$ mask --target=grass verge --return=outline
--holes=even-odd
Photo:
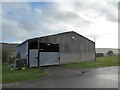
[[[68,64],[64,64],[61,66],[72,68],[92,68],[97,67],[110,66],[114,66],[118,65],[118,56],[109,56],[105,57],[100,57],[96,58],[96,61],[87,62],[73,63]]]
[[[10,83],[22,81],[27,80],[31,80],[40,78],[45,76],[49,73],[45,71],[41,73],[41,71],[40,73],[38,68],[31,68],[23,70],[15,70],[11,71],[10,69],[12,69],[7,67],[8,65],[8,63],[3,63],[2,66],[2,83]]]
[[[0,61],[0,85],[2,82],[2,63]]]

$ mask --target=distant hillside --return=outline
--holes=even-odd
[[[14,53],[15,55],[16,47],[18,44],[6,43],[0,43],[0,50],[3,52],[0,52],[0,58],[1,60],[3,56],[4,59],[6,59],[10,58]]]
[[[114,52],[114,53],[118,53],[118,49],[112,48],[96,48],[96,53],[106,53],[110,50]]]
[[[18,44],[5,43],[0,43],[0,48],[1,50],[1,46],[3,50],[7,50],[13,52],[15,52],[16,47]]]

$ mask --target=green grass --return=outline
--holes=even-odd
[[[0,61],[0,83],[2,83],[2,63]]]
[[[2,72],[2,75],[0,74],[0,77],[2,77],[2,83],[9,83],[22,81],[27,80],[31,80],[40,78],[45,76],[49,73],[47,72],[40,73],[38,70],[40,69],[36,68],[32,68],[23,70],[14,70],[12,71],[10,70],[11,68],[6,67],[10,64],[6,63],[3,63],[2,66],[2,70],[0,67],[0,73]],[[118,57],[116,56],[111,56],[109,57],[101,57],[96,59],[96,61],[88,62],[72,63],[68,64],[64,64],[61,66],[72,68],[92,68],[97,67],[112,66],[117,66],[118,64]]]
[[[45,71],[45,72],[40,73],[38,68],[31,68],[23,70],[15,70],[11,71],[10,69],[12,69],[7,67],[8,65],[8,63],[3,63],[2,68],[2,83],[9,83],[22,81],[27,80],[31,80],[40,78],[45,76],[49,73]]]
[[[96,61],[87,62],[73,63],[68,64],[64,64],[61,66],[72,68],[90,68],[99,67],[110,66],[114,66],[118,65],[118,56],[111,56],[107,57],[102,57],[96,58]]]

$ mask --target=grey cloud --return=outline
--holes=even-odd
[[[117,18],[118,14],[117,15],[118,8],[118,3],[116,2],[86,2],[88,3],[82,2],[84,3],[74,3],[74,9],[77,11],[82,12],[84,10],[91,10],[95,12],[97,14],[103,17],[104,17],[109,21],[114,22],[118,22],[118,16]]]
[[[70,11],[61,13],[60,12],[56,14],[57,15],[53,18],[60,20],[65,21],[71,21],[75,19],[75,20],[80,19],[80,16],[73,12],[68,12]]]
[[[3,36],[3,40],[7,40],[7,39],[12,38],[15,39],[13,38],[20,40],[18,39],[23,38],[21,39],[26,38],[24,37],[28,36],[28,32],[24,30],[24,29],[20,27],[20,23],[18,22],[7,20],[5,21],[3,21],[3,26],[2,24],[3,29],[2,27],[3,31],[2,32]]]
[[[118,22],[118,12],[117,14],[118,10],[117,3],[113,2],[111,3],[107,2],[109,3],[104,4],[106,5],[96,6],[96,10],[95,8],[96,12],[97,12],[102,16],[106,18],[108,21],[114,22]]]
[[[81,13],[85,10],[92,10],[99,15],[106,18],[108,20],[112,22],[116,22],[116,13],[112,12],[111,12],[110,8],[113,7],[115,11],[116,5],[111,3],[108,7],[105,7],[104,5],[97,3],[81,3],[83,2],[77,3],[73,3],[74,5],[73,4],[74,11],[61,11],[57,8],[60,8],[55,4],[57,3],[50,3],[41,8],[37,8],[37,9],[39,10],[35,10],[36,8],[32,8],[31,7],[29,3],[14,3],[10,2],[12,3],[3,3],[3,20],[7,21],[3,23],[3,40],[5,41],[11,39],[9,38],[14,38],[19,41],[25,40],[25,39],[38,36],[41,36],[67,30],[67,26],[63,26],[66,25],[66,24],[72,27],[77,28],[82,30],[84,28],[89,27],[92,22],[93,21],[87,20],[86,20],[77,14],[76,12],[81,12]],[[61,28],[59,28],[59,23],[61,26]],[[9,14],[6,13],[11,13]]]
[[[117,13],[116,14],[113,12],[106,10],[101,10],[101,12],[104,12],[102,13],[106,15],[106,19],[112,22],[118,22],[118,18],[117,15],[116,17]]]

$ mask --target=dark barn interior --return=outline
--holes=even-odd
[[[39,49],[40,52],[59,52],[59,44],[47,43],[40,43],[38,40],[39,39],[32,39],[34,40],[30,40],[29,43],[29,49]],[[39,44],[37,43],[39,42]]]

